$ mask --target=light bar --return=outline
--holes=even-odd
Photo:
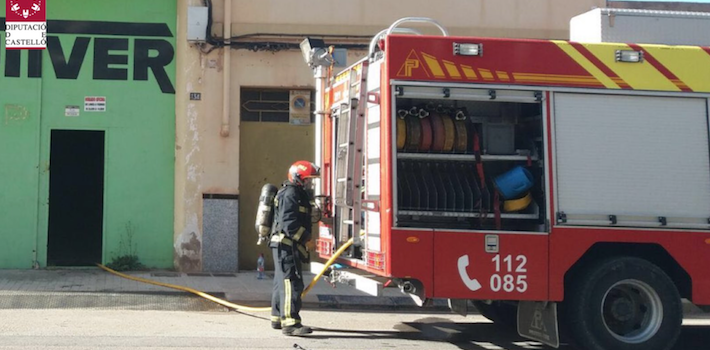
[[[466,43],[453,43],[453,49],[454,55],[471,56],[482,56],[482,44]]]
[[[615,58],[617,62],[639,63],[643,61],[643,51],[623,50],[616,50]]]

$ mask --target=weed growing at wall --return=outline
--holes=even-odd
[[[132,239],[135,232],[135,227],[130,221],[126,223],[125,232],[120,239],[118,253],[113,253],[114,256],[112,260],[107,266],[112,269],[118,271],[142,270],[146,267],[140,262],[136,252],[137,248],[137,244],[133,243]]]

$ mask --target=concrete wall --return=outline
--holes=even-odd
[[[603,7],[606,0],[444,0],[435,2],[427,0],[390,0],[382,1],[360,0],[310,0],[298,1],[272,0],[233,0],[233,23],[232,34],[237,35],[249,33],[317,33],[359,35],[372,35],[387,27],[399,18],[412,16],[427,17],[439,20],[453,35],[566,39],[569,19],[594,7]],[[214,0],[216,13],[223,13],[223,1]]]
[[[286,166],[297,159],[293,153],[269,154],[271,161],[264,163],[259,144],[249,144],[240,138],[244,132],[252,133],[269,131],[269,142],[290,150],[313,148],[313,139],[303,139],[303,134],[312,137],[312,127],[271,126],[260,130],[258,125],[240,126],[239,92],[241,87],[311,88],[313,84],[312,72],[305,66],[299,50],[287,50],[275,52],[232,50],[230,62],[225,62],[224,48],[203,54],[197,45],[187,43],[185,37],[187,6],[203,6],[201,0],[178,0],[176,110],[175,266],[182,271],[202,271],[202,198],[205,193],[239,195],[240,207],[239,249],[240,269],[252,269],[255,265],[257,253],[265,248],[256,248],[253,227],[253,207],[261,185],[268,181],[279,183],[285,176]],[[399,18],[409,16],[426,16],[436,19],[454,35],[562,39],[568,38],[569,19],[594,7],[604,7],[605,0],[444,0],[435,2],[424,0],[397,0],[379,1],[357,0],[232,0],[231,33],[233,37],[257,33],[284,34],[299,34],[292,37],[277,36],[270,38],[285,43],[297,44],[306,34],[319,35],[364,36],[360,38],[327,38],[325,43],[344,43],[367,44],[372,36]],[[231,69],[227,78],[230,83],[229,114],[230,134],[221,137],[224,73],[226,65]],[[224,25],[224,0],[213,0],[214,34],[222,37]],[[348,61],[353,62],[363,55],[362,51],[350,50]],[[189,101],[189,92],[202,92],[202,101]],[[258,171],[249,182],[242,181],[245,173],[254,174]],[[239,41],[265,41],[257,37],[250,37]],[[436,33],[429,27],[421,27],[425,33]]]

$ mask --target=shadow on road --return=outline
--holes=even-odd
[[[373,331],[353,329],[338,329],[316,328],[316,333],[308,337],[312,339],[327,339],[342,338],[383,340],[390,339],[441,342],[450,343],[464,350],[485,350],[493,348],[497,349],[516,350],[553,349],[536,342],[520,337],[516,332],[500,328],[491,323],[482,322],[478,323],[456,323],[444,318],[428,317],[411,322],[400,323],[395,326],[393,331]],[[707,349],[707,345],[710,341],[710,326],[683,326],[679,339],[673,350],[684,350]],[[578,350],[570,344],[563,343],[559,348],[565,350]]]

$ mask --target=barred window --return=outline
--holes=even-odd
[[[240,119],[244,122],[289,122],[290,100],[290,89],[245,88],[241,88],[240,95],[241,102],[240,111]],[[313,112],[315,111],[315,106],[314,99],[315,95],[313,90],[310,90],[310,108],[311,113],[310,118],[312,124],[314,120]],[[300,90],[308,90],[310,89],[297,89]]]

